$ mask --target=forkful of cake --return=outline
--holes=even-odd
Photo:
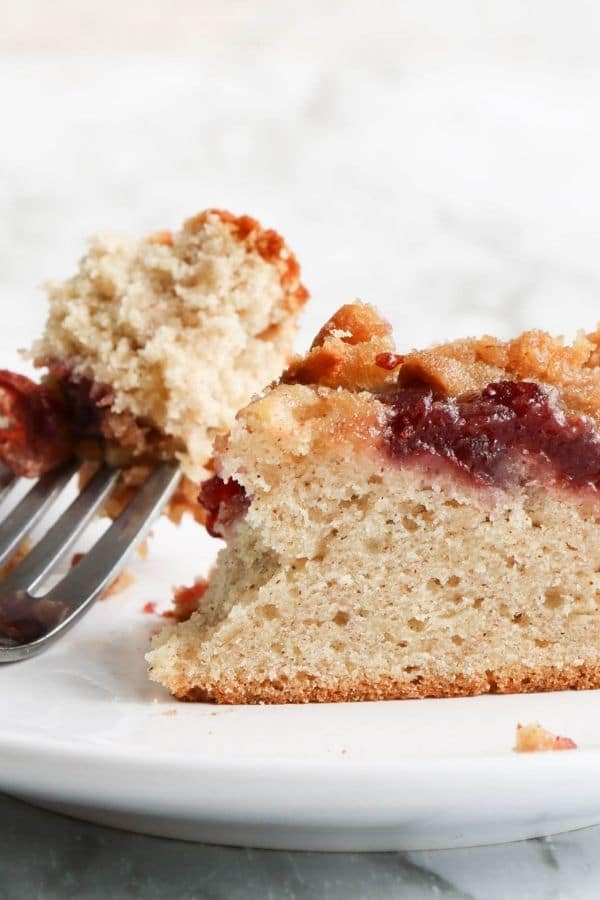
[[[282,371],[291,354],[298,316],[307,296],[296,259],[277,232],[262,227],[254,218],[211,209],[188,220],[178,232],[159,232],[137,242],[114,234],[94,238],[74,277],[49,287],[49,313],[44,332],[28,356],[44,372],[39,383],[21,374],[0,370],[0,567],[12,559],[12,569],[0,582],[0,662],[27,658],[53,642],[88,609],[120,570],[125,560],[161,512],[177,523],[186,512],[202,523],[206,515],[196,499],[202,482],[211,475],[212,440],[229,429],[239,408]],[[114,521],[90,552],[54,587],[40,595],[50,574],[94,518],[102,513]],[[80,493],[28,554],[14,566],[14,555],[68,486],[77,480]],[[38,479],[23,498],[1,518],[25,477]]]

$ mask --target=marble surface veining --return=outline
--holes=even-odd
[[[597,235],[600,204],[600,60],[597,49],[600,8],[591,3],[505,0],[372,3],[361,0],[254,0],[192,0],[79,3],[74,0],[22,0],[5,8],[0,33],[0,294],[4,366],[16,363],[15,346],[27,346],[45,317],[40,281],[69,275],[89,233],[105,229],[139,232],[174,226],[187,215],[212,204],[254,214],[286,235],[301,260],[313,297],[299,341],[303,346],[331,311],[356,296],[377,303],[393,321],[402,347],[466,333],[493,332],[503,336],[536,325],[570,334],[599,320],[600,258]],[[0,899],[31,898],[337,898],[439,897],[480,899],[597,898],[600,875],[600,828],[504,847],[403,854],[321,856],[204,847],[135,836],[73,822],[8,799],[0,799]]]
[[[429,852],[362,854],[292,853],[206,846],[129,834],[67,819],[0,796],[0,897],[4,900],[103,900],[108,897],[118,900],[292,900],[428,900],[435,897],[462,900],[597,900],[600,875],[600,827],[559,836],[500,846]]]

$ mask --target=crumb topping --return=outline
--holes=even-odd
[[[386,374],[377,362],[383,354],[390,354],[394,349],[390,325],[380,317],[373,307],[359,302],[342,307],[321,329],[306,356],[295,358],[282,377],[282,381],[287,384],[319,385],[336,388],[341,387],[353,390],[373,390],[385,383],[393,380],[391,376]]]
[[[309,293],[300,280],[300,266],[295,256],[287,246],[282,236],[274,229],[263,229],[259,221],[247,215],[237,217],[228,211],[213,208],[203,212],[188,221],[184,227],[191,233],[201,231],[211,219],[217,219],[228,227],[237,240],[244,244],[248,253],[258,253],[263,260],[278,270],[282,286],[286,292],[285,307],[291,312],[298,310],[309,299]]]
[[[448,394],[455,395],[482,389],[488,382],[506,379],[507,375],[516,380],[529,380],[557,387],[565,404],[574,409],[596,416],[600,410],[600,373],[598,349],[600,345],[600,331],[588,336],[580,334],[572,345],[566,345],[563,339],[538,330],[530,330],[511,340],[504,342],[489,336],[443,344],[426,351],[414,351],[406,356],[398,377],[402,384],[426,383]]]
[[[591,334],[579,334],[570,346],[563,339],[539,330],[529,330],[507,342],[490,336],[453,341],[422,350],[414,350],[402,355],[396,353],[389,324],[370,306],[358,302],[343,307],[322,327],[306,357],[295,359],[282,378],[284,383],[346,388],[355,391],[367,390],[377,392],[394,382],[403,387],[427,386],[440,393],[455,397],[483,390],[489,383],[501,381],[531,381],[557,388],[563,404],[576,411],[600,417],[600,328]]]

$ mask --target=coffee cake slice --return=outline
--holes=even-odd
[[[323,328],[306,357],[294,360],[280,381],[240,413],[228,439],[219,441],[215,474],[201,489],[211,531],[227,540],[197,612],[186,622],[163,629],[148,655],[150,675],[180,699],[229,703],[335,701],[431,697],[599,687],[600,679],[600,334],[580,335],[572,345],[534,330],[506,343],[490,337],[454,342],[422,352],[396,354],[388,325],[368,306],[356,304],[342,308]]]
[[[93,462],[101,458],[127,469],[115,505],[122,503],[128,489],[146,476],[149,465],[160,459],[178,458],[185,477],[170,510],[199,509],[195,501],[199,483],[208,476],[214,436],[231,428],[236,411],[267,383],[280,374],[291,354],[299,310],[307,298],[295,257],[277,232],[265,229],[249,216],[236,217],[222,210],[208,210],[187,221],[177,233],[160,232],[138,242],[114,235],[95,238],[72,279],[49,286],[49,315],[43,336],[33,347],[34,363],[47,371],[40,385],[12,372],[0,372],[0,459],[20,474],[37,477],[75,451]]]

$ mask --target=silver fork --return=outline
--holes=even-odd
[[[180,478],[179,467],[174,463],[162,463],[155,468],[125,508],[82,560],[42,597],[34,593],[36,589],[91,521],[112,490],[119,476],[119,470],[101,467],[66,510],[18,565],[0,581],[0,663],[26,659],[45,649],[71,627],[93,603],[118,573],[130,553],[141,540],[172,494]],[[8,560],[77,472],[81,462],[72,460],[41,477],[0,525],[0,566]],[[17,481],[7,469],[0,467],[0,499]]]

